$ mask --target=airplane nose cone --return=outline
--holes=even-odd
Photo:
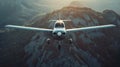
[[[60,36],[63,34],[60,32],[58,32],[57,35]]]

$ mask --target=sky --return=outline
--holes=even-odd
[[[113,10],[120,14],[120,0],[36,0],[39,2],[36,2],[40,5],[48,6],[54,8],[59,8],[57,9],[64,7],[62,6],[67,6],[67,5],[71,3],[69,2],[76,1],[80,1],[80,3],[87,7],[93,8],[93,9],[101,12],[106,9]]]
[[[13,19],[18,17],[15,16],[18,16],[19,13],[22,17],[23,14],[23,17],[26,13],[27,16],[31,16],[31,15],[33,16],[31,13],[32,12],[39,12],[40,15],[47,14],[45,13],[51,12],[55,10],[60,9],[64,7],[69,5],[72,1],[78,1],[85,6],[89,8],[93,8],[92,9],[97,11],[100,12],[101,12],[107,9],[112,10],[113,10],[119,14],[120,16],[120,0],[0,0],[0,10],[1,8],[0,13],[0,25],[5,24],[3,23],[8,21],[7,20],[15,20]],[[8,19],[6,20],[4,19]],[[26,4],[28,5],[25,5]],[[30,15],[29,14],[30,12]]]
[[[83,3],[84,4],[87,6],[99,11],[102,11],[106,9],[113,10],[119,13],[120,15],[120,0],[84,0]],[[79,1],[81,0],[76,0]]]

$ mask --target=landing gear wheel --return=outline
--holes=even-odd
[[[47,38],[47,44],[50,44],[50,38]]]
[[[73,42],[72,38],[70,38],[69,41],[70,44],[74,43]]]

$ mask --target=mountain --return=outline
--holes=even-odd
[[[102,0],[96,1],[92,0],[90,1],[86,0],[88,1],[81,1],[65,0],[62,1],[58,0],[48,0],[50,1],[46,0],[9,0],[11,1],[5,0],[0,0],[0,28],[4,28],[2,27],[7,24],[12,24],[21,25],[29,23],[32,18],[33,20],[36,16],[45,14],[49,12],[53,11],[57,9],[59,9],[70,4],[70,5],[74,6],[78,5],[76,6],[80,6],[84,7],[87,6],[91,8],[93,8],[98,11],[102,11],[107,8],[107,9],[111,9],[116,11],[116,12],[120,14],[119,10],[120,11],[118,8],[119,8],[119,4],[120,2],[118,1],[110,0],[112,1],[106,0],[103,2]],[[112,5],[110,4],[114,4],[114,6]],[[105,6],[107,7],[104,7]]]
[[[40,0],[33,1],[35,0],[9,0],[11,1],[5,0],[1,0],[0,3],[0,28],[1,28],[5,25],[9,24],[13,24],[22,25],[30,22],[30,20],[35,18],[38,14],[41,15],[42,15],[51,11],[52,9],[48,6],[40,4],[42,5],[40,5],[38,4],[43,3],[43,1],[37,2]]]
[[[69,44],[67,39],[63,41],[61,43],[61,50],[58,50],[57,46],[59,42],[53,39],[52,39],[50,44],[49,45],[45,42],[48,37],[51,38],[50,33],[44,33],[40,32],[38,33],[33,31],[13,30],[5,30],[5,32],[0,33],[0,67],[47,67],[114,67],[119,67],[120,61],[120,55],[119,50],[120,52],[120,31],[119,27],[115,27],[117,28],[99,29],[92,30],[84,31],[83,31],[72,33],[68,33],[68,34],[67,38],[73,38],[73,44]],[[114,23],[112,24],[120,24],[120,16],[115,12],[111,10],[106,10],[101,13],[102,12],[98,12],[90,8],[84,7],[64,7],[64,8],[57,10],[42,16],[38,16],[30,22],[34,22],[26,25],[26,26],[39,27],[48,28],[52,28],[54,23],[50,22],[52,23],[47,22],[50,20],[57,19],[59,15],[61,19],[71,19],[71,21],[65,23],[67,28],[83,27],[90,26],[101,25]]]
[[[85,7],[85,6],[82,2],[78,1],[72,1],[69,5],[69,6],[76,7]]]
[[[113,10],[119,14],[120,14],[120,10],[119,7],[120,1],[118,0],[114,1],[116,0],[96,0],[98,1],[94,0],[73,0],[70,2],[76,4],[74,5],[84,6],[88,7],[100,12],[106,9],[110,9]],[[113,4],[114,4],[114,5],[113,6]]]

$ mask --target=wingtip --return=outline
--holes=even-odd
[[[9,25],[5,25],[5,27],[9,27]]]
[[[112,24],[108,24],[111,26],[115,26],[116,27],[118,25]]]
[[[6,27],[8,27],[8,25],[3,26]]]
[[[5,27],[10,27],[14,25],[12,25],[5,25]]]

